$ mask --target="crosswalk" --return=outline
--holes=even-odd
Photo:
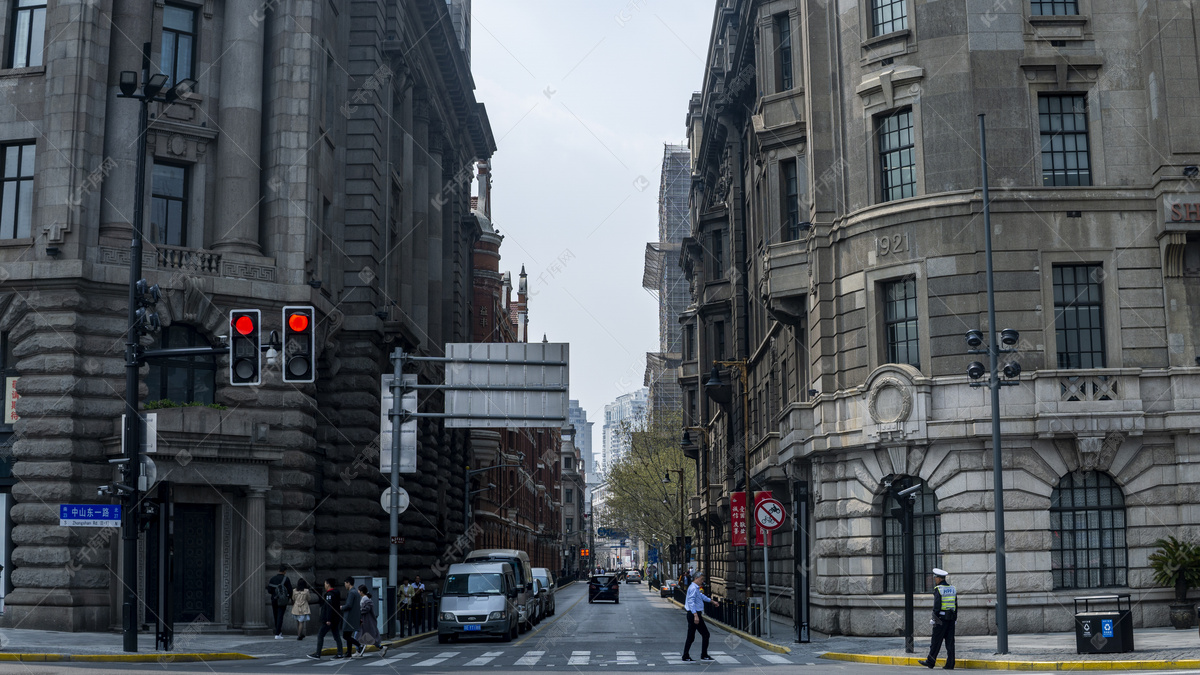
[[[307,664],[316,667],[350,666],[370,668],[394,668],[404,666],[406,670],[418,670],[424,668],[490,668],[508,666],[627,666],[686,665],[678,651],[642,653],[631,650],[620,650],[613,652],[598,652],[591,650],[580,650],[551,654],[544,650],[502,650],[490,651],[463,650],[432,652],[390,652],[386,658],[379,658],[375,653],[354,661],[325,657],[319,661],[306,658],[297,658],[268,663],[265,665],[286,668]],[[736,665],[814,665],[800,658],[774,654],[752,653],[729,653],[722,651],[709,651],[715,664]],[[699,655],[693,652],[693,656],[699,663]]]

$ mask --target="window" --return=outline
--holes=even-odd
[[[1096,472],[1069,473],[1062,477],[1051,496],[1050,518],[1051,536],[1051,566],[1054,589],[1077,589],[1122,586],[1127,585],[1127,569],[1124,502],[1121,490],[1107,474]]]
[[[573,458],[568,456],[564,458],[564,468],[568,469],[568,470],[573,468]]]
[[[189,173],[186,167],[156,163],[153,167],[152,184],[152,200],[150,236],[152,243],[173,246],[186,246],[187,209]]]
[[[715,360],[725,360],[725,354],[726,343],[725,334],[725,321],[718,321],[714,323],[713,333],[714,337],[714,343],[713,356]]]
[[[1039,97],[1039,116],[1044,186],[1092,186],[1088,146],[1086,97],[1082,95],[1048,95]]]
[[[214,404],[216,361],[214,356],[192,356],[188,357],[175,357],[151,362],[146,380],[148,390],[147,401],[167,399],[179,403]],[[159,348],[200,347],[211,346],[203,336],[190,327],[177,325],[161,329]]]
[[[777,91],[787,91],[792,89],[794,85],[791,28],[790,17],[787,13],[775,17],[777,48],[776,62],[777,72]]]
[[[15,366],[15,358],[13,354],[13,346],[9,338],[9,332],[2,332],[0,335],[0,374],[7,375],[16,375]]]
[[[711,275],[713,279],[721,279],[725,277],[725,265],[722,232],[719,230],[713,232],[711,236],[711,244],[710,253],[712,266]]]
[[[907,15],[906,0],[871,0],[872,22],[872,36],[880,36],[907,29]]]
[[[565,520],[566,524],[565,526],[567,534],[573,531],[574,519],[573,517],[567,517]]]
[[[696,356],[695,324],[688,324],[683,327],[683,360],[695,360]]]
[[[925,485],[915,497],[913,515],[914,587],[917,592],[932,592],[933,584],[928,571],[942,564],[939,545],[940,525],[940,515],[935,494]],[[903,593],[903,522],[890,514],[895,501],[889,496],[885,496],[884,521],[884,557],[885,593]]]
[[[45,35],[46,0],[16,0],[14,4],[14,13],[12,23],[12,49],[9,56],[9,68],[21,68],[42,66]]]
[[[569,488],[565,490],[565,496],[564,503],[569,504],[574,504],[573,496],[574,497],[573,489]]]
[[[908,278],[883,284],[884,315],[886,347],[886,358],[888,363],[905,363],[920,368],[918,329],[918,320],[915,279]]]
[[[884,202],[915,196],[915,144],[911,109],[906,109],[877,120],[882,194],[881,198]]]
[[[26,238],[31,236],[31,228],[33,201],[33,182],[35,159],[35,143],[30,143],[1,146],[0,164],[0,239]]]
[[[193,78],[194,74],[195,45],[196,39],[195,21],[196,15],[194,10],[178,6],[167,4],[163,10],[162,46],[160,64],[160,71],[168,76],[169,80],[166,86],[169,87],[183,80]]]
[[[783,241],[794,241],[799,239],[799,219],[798,168],[796,159],[792,159],[781,162],[781,187],[780,192],[783,200],[781,211],[784,226]]]
[[[1078,15],[1078,5],[1076,0],[1031,0],[1031,14],[1035,16],[1052,15]]]
[[[1053,283],[1056,339],[1057,365],[1059,369],[1106,368],[1101,279],[1103,273],[1100,265],[1064,265],[1053,267]]]

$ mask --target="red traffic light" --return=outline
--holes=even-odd
[[[310,323],[310,319],[308,315],[303,313],[292,313],[288,318],[288,326],[292,331],[299,332],[305,332],[309,327]]]
[[[255,329],[255,321],[250,315],[241,315],[234,319],[233,326],[234,328],[240,335],[247,336],[251,335]]]

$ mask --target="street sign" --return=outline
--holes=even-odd
[[[143,419],[141,439],[141,453],[157,453],[157,413],[153,412],[148,412],[141,415]],[[124,423],[125,415],[121,414],[121,425],[122,447],[124,447],[125,425]]]
[[[755,521],[758,526],[766,530],[772,531],[780,527],[785,519],[785,512],[782,503],[777,500],[772,498],[761,500],[756,506],[755,511]]]
[[[408,508],[410,501],[409,493],[403,488],[398,488],[399,497],[398,502],[398,513],[402,513]],[[388,488],[381,494],[380,503],[386,513],[390,513],[391,505],[391,499],[392,489]]]
[[[398,545],[403,545],[405,542],[405,538],[401,536],[397,536],[395,537],[391,537],[390,543]]]
[[[557,427],[567,423],[569,402],[569,345],[564,343],[448,343],[444,351],[451,362],[445,365],[445,412],[449,417],[444,424],[449,428]]]
[[[393,426],[392,421],[392,374],[383,374],[381,378],[381,419],[380,452],[380,469],[383,474],[390,474],[393,444],[392,439]],[[399,473],[416,473],[417,441],[417,418],[410,418],[401,424]],[[407,412],[417,412],[417,390],[411,389],[401,395],[401,409]],[[404,374],[401,382],[414,385],[418,383],[418,376],[414,374]]]
[[[60,526],[77,527],[119,527],[121,520],[121,506],[105,504],[61,504],[60,509]]]

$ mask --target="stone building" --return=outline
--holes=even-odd
[[[922,484],[916,515],[917,589],[928,588],[928,568],[949,569],[960,594],[960,632],[993,631],[995,593],[991,421],[987,390],[970,388],[965,331],[1019,330],[1016,360],[1025,371],[1001,395],[1009,627],[1014,633],[1070,629],[1072,596],[1100,593],[1132,593],[1135,626],[1163,625],[1172,591],[1154,585],[1147,560],[1159,536],[1198,537],[1195,414],[1200,263],[1196,89],[1194,12],[1163,1],[992,3],[856,0],[844,2],[722,0],[717,2],[702,87],[692,98],[687,119],[692,158],[691,233],[682,254],[693,297],[683,319],[698,335],[697,350],[684,352],[680,382],[699,402],[686,424],[705,427],[695,450],[700,471],[691,520],[718,594],[740,595],[745,584],[744,550],[730,547],[729,498],[746,480],[791,505],[794,530],[774,537],[770,580],[775,613],[798,615],[819,632],[890,636],[900,630],[903,603],[899,524],[890,515],[887,484]],[[998,326],[987,326],[978,119],[987,113]],[[763,568],[757,546],[750,566],[755,594],[762,594]]]
[[[229,332],[229,309],[259,307],[267,330],[279,330],[283,305],[314,305],[317,313],[318,379],[314,385],[286,386],[269,366],[259,387],[229,387],[228,358],[190,357],[145,366],[141,399],[158,407],[155,464],[174,504],[175,619],[203,629],[266,629],[264,569],[280,564],[309,579],[348,574],[386,575],[388,541],[378,465],[380,378],[392,348],[439,356],[445,343],[471,340],[471,246],[486,230],[468,202],[476,161],[489,159],[495,146],[483,105],[475,100],[469,65],[469,2],[420,1],[188,0],[40,4],[5,0],[3,8],[0,126],[0,337],[6,381],[20,396],[0,427],[0,440],[13,480],[0,482],[5,510],[5,625],[62,630],[107,630],[120,624],[118,537],[110,530],[60,528],[57,504],[98,502],[97,486],[112,482],[120,444],[130,236],[134,205],[138,102],[117,97],[119,72],[138,69],[147,42],[151,72],[199,81],[186,101],[151,105],[147,149],[145,277],[162,288],[160,345],[214,345]],[[468,433],[421,421],[417,473],[401,477],[413,503],[402,517],[401,573],[427,575],[463,533],[463,472],[471,451]],[[157,590],[157,536],[143,535],[139,549],[144,620],[152,620]],[[438,367],[420,370],[423,383],[442,381]],[[440,399],[428,396],[422,408],[440,411]]]

